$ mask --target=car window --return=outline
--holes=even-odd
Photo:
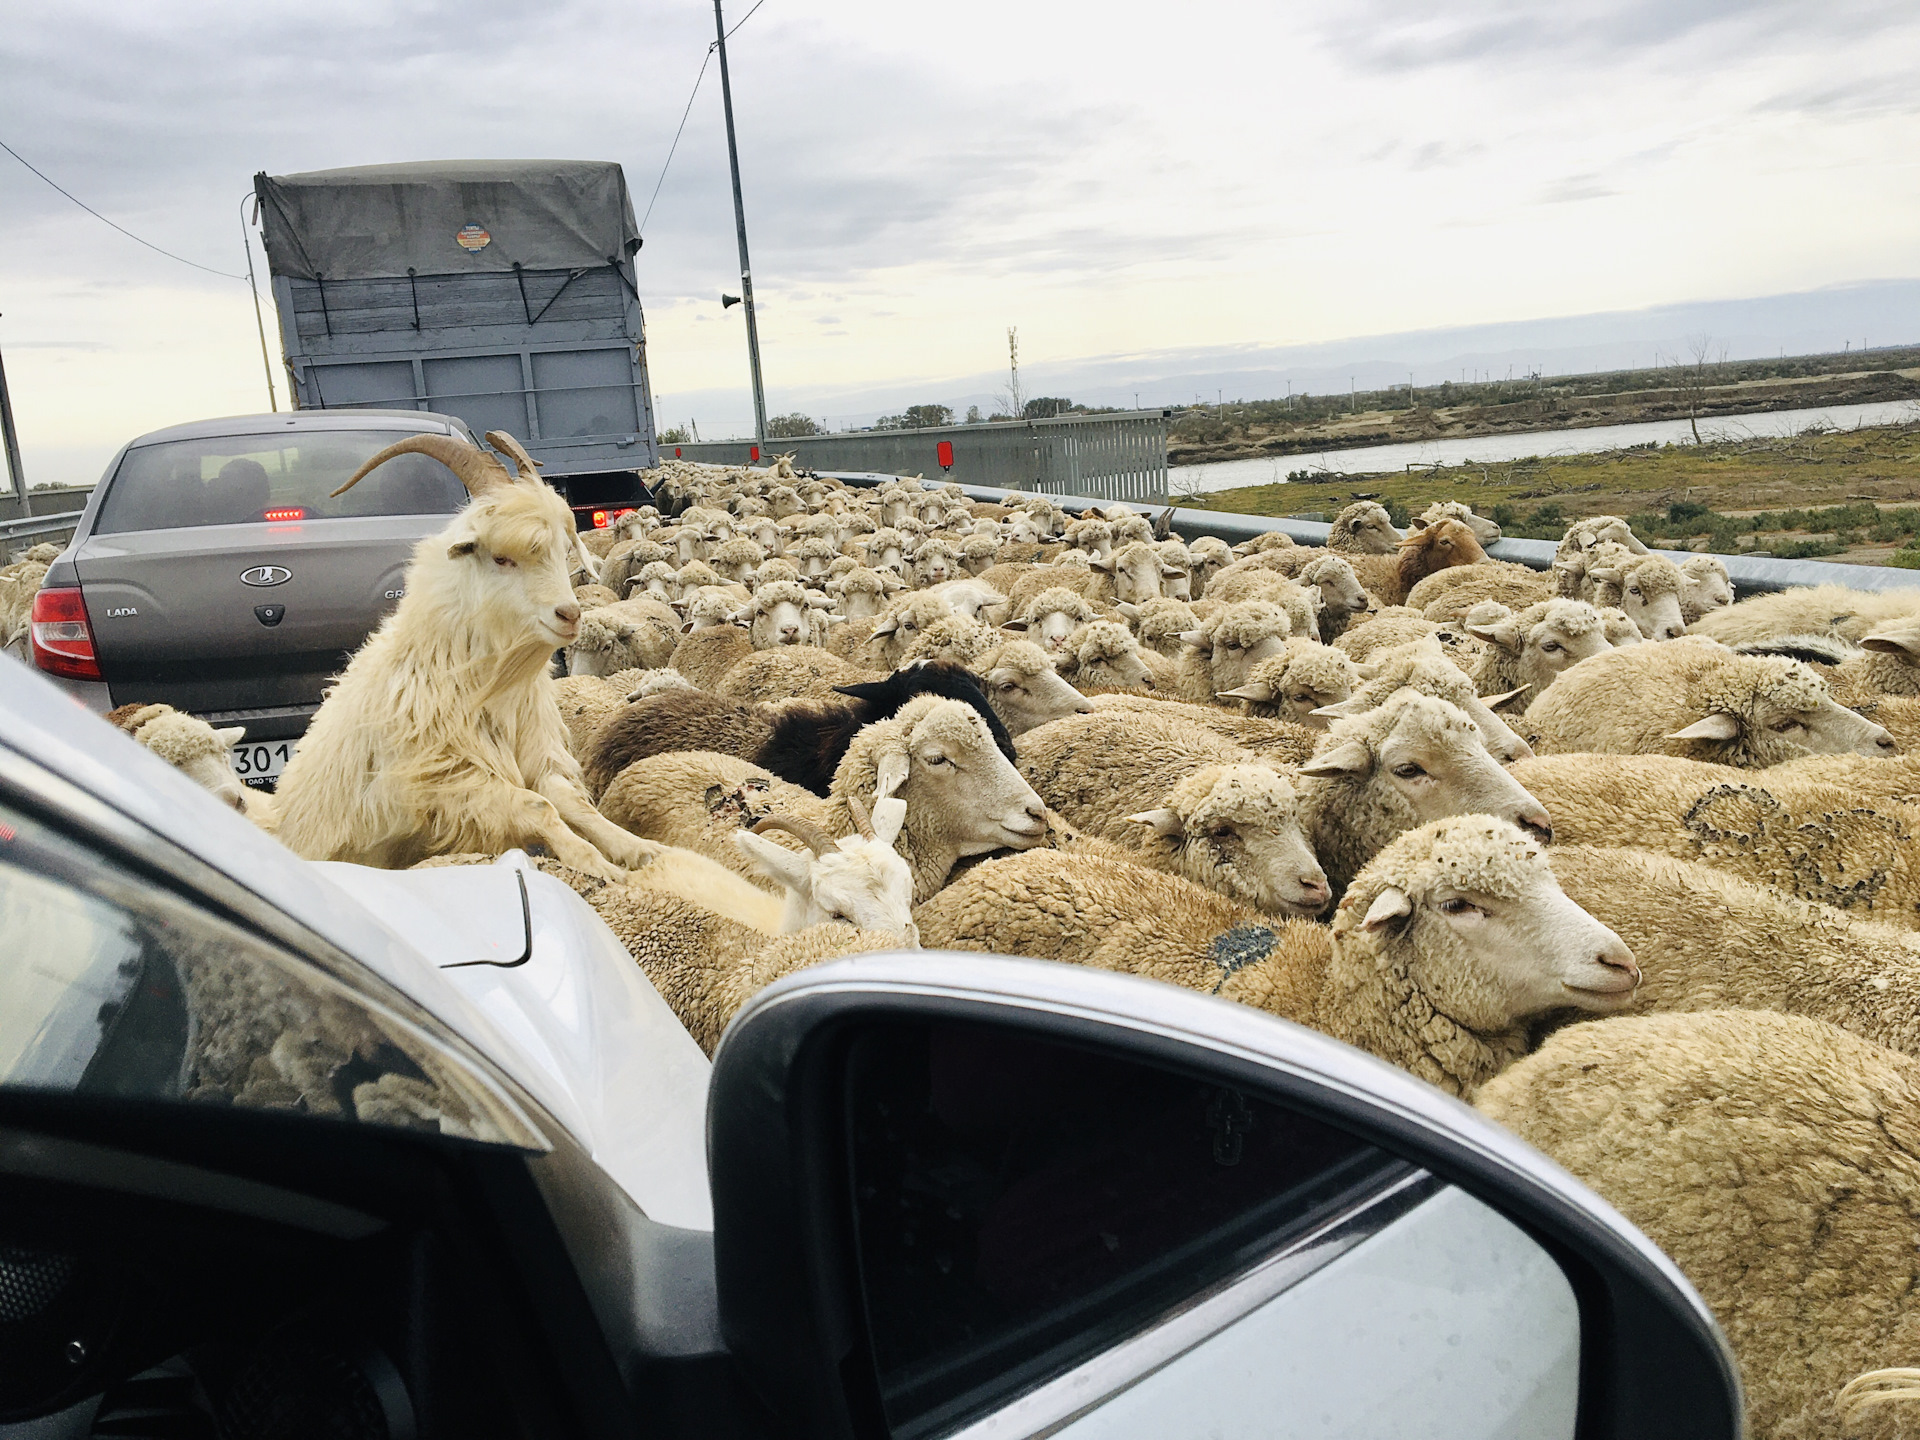
[[[411,1022],[310,964],[176,894],[124,870],[22,813],[0,805],[0,1087],[236,1106],[395,1126],[494,1142],[524,1143],[526,1123],[512,1104]]]
[[[401,437],[390,431],[331,431],[214,437],[137,446],[128,450],[107,485],[94,528],[96,533],[119,533],[198,526],[305,521],[369,516],[453,513],[468,497],[449,469],[429,456],[414,453],[394,458],[338,498],[331,496],[366,460]]]
[[[888,1428],[899,1438],[943,1432],[1148,1327],[1170,1312],[1416,1171],[1365,1141],[1282,1106],[1186,1075],[1000,1027],[953,1024],[885,1027],[857,1039],[846,1074],[853,1218],[873,1370]]]

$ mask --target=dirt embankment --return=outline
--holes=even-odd
[[[1539,430],[1578,428],[1688,418],[1704,419],[1784,410],[1920,399],[1920,368],[1761,379],[1702,386],[1679,385],[1579,394],[1544,385],[1534,394],[1516,393],[1515,387],[1480,387],[1509,392],[1504,396],[1454,405],[1427,405],[1318,416],[1299,423],[1257,414],[1236,415],[1235,411],[1265,410],[1269,407],[1227,407],[1216,415],[1187,415],[1176,421],[1169,439],[1169,462],[1174,465],[1319,452],[1327,449]]]

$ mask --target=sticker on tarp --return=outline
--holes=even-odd
[[[470,252],[478,252],[490,244],[491,236],[485,228],[477,224],[466,224],[455,235],[456,242],[464,249]]]

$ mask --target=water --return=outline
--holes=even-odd
[[[1175,493],[1197,486],[1201,492],[1285,482],[1290,471],[1334,471],[1348,475],[1377,475],[1437,464],[1490,463],[1598,452],[1648,443],[1693,443],[1689,421],[1680,419],[1540,432],[1521,432],[1360,447],[1176,467],[1170,474]],[[1896,401],[1701,419],[1698,428],[1704,441],[1789,436],[1815,425],[1840,430],[1920,421],[1920,402]]]

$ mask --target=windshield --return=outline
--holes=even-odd
[[[339,498],[330,497],[369,457],[401,437],[390,431],[327,431],[273,435],[217,436],[130,448],[108,485],[94,529],[96,533],[117,533],[202,526],[456,512],[468,496],[454,475],[438,461],[419,453],[396,457]]]

